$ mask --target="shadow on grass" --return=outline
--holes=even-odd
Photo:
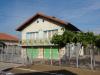
[[[24,73],[14,74],[17,75],[78,75],[76,74],[66,70],[52,70],[54,71],[50,71],[40,72],[34,72],[28,73]]]

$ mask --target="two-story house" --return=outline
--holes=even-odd
[[[48,16],[41,13],[38,13],[36,14],[29,19],[16,29],[16,30],[21,32],[22,34],[22,45],[23,49],[22,52],[23,56],[28,55],[28,57],[32,58],[35,59],[33,58],[48,59],[59,59],[62,55],[63,57],[64,51],[66,49],[62,48],[62,49],[63,50],[59,50],[57,46],[54,46],[54,45],[50,43],[50,40],[55,33],[60,34],[64,33],[63,32],[62,28],[64,27],[65,28],[72,31],[80,31],[80,30],[70,23],[69,22],[65,22],[53,16]],[[59,57],[59,52],[61,51],[61,55]]]

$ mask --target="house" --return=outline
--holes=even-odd
[[[45,59],[51,59],[51,58],[56,60],[62,57],[63,57],[65,48],[62,48],[60,51],[58,47],[53,45],[53,44],[50,43],[50,40],[55,33],[60,34],[64,33],[63,32],[62,28],[64,27],[65,28],[72,31],[80,31],[79,29],[70,23],[68,22],[64,22],[64,21],[57,18],[53,16],[48,16],[42,13],[38,13],[36,14],[29,19],[16,29],[16,30],[21,32],[22,34],[22,49],[23,47],[22,52],[23,56],[25,57],[26,54],[29,58],[36,59],[34,58]],[[59,54],[60,52],[60,56]]]
[[[4,50],[5,47],[12,46],[18,46],[18,38],[15,36],[8,34],[4,33],[0,33],[0,53],[3,49]]]

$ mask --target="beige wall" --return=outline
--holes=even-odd
[[[23,30],[22,31],[22,39],[25,40],[26,38],[26,33],[29,32],[33,32],[42,31],[49,30],[58,29],[58,33],[61,34],[62,34],[63,31],[61,29],[62,27],[58,25],[53,23],[46,20],[45,19],[43,23],[43,19],[39,18],[36,20]],[[39,23],[36,22],[39,21]]]

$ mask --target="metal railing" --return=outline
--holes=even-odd
[[[41,39],[33,40],[35,39],[31,40],[33,39],[28,39],[26,40],[22,40],[21,46],[22,45],[23,46],[27,46],[40,45],[53,45],[50,43],[50,39]]]

